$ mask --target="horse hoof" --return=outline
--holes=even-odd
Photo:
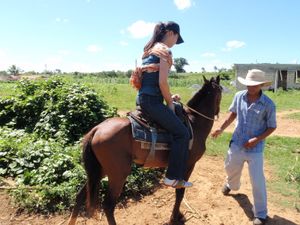
[[[183,214],[181,213],[180,213],[176,216],[172,216],[172,217],[168,225],[184,225],[186,221],[186,220]]]

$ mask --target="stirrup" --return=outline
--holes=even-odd
[[[184,181],[186,180],[177,180],[175,179],[173,180],[166,178],[164,180],[164,185],[170,187],[177,189],[184,188],[188,188],[193,186],[194,185],[190,182]]]

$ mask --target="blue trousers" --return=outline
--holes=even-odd
[[[173,137],[169,156],[168,167],[166,177],[170,179],[176,179],[180,180],[183,179],[186,172],[186,167],[188,156],[189,134],[188,130],[181,121],[170,108],[163,103],[163,96],[154,96],[143,94],[138,96],[138,101],[143,111],[154,121],[159,124],[169,132]]]

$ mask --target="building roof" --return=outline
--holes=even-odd
[[[258,68],[265,68],[285,70],[300,70],[300,64],[283,64],[275,63],[277,64],[265,63],[262,63],[258,64],[234,64],[234,66],[236,69],[245,67]]]

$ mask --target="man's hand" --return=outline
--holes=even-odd
[[[220,128],[211,133],[211,137],[214,138],[216,138],[224,131]]]
[[[255,137],[250,139],[244,144],[245,149],[246,148],[249,149],[254,147],[258,144],[259,140],[257,137]]]

